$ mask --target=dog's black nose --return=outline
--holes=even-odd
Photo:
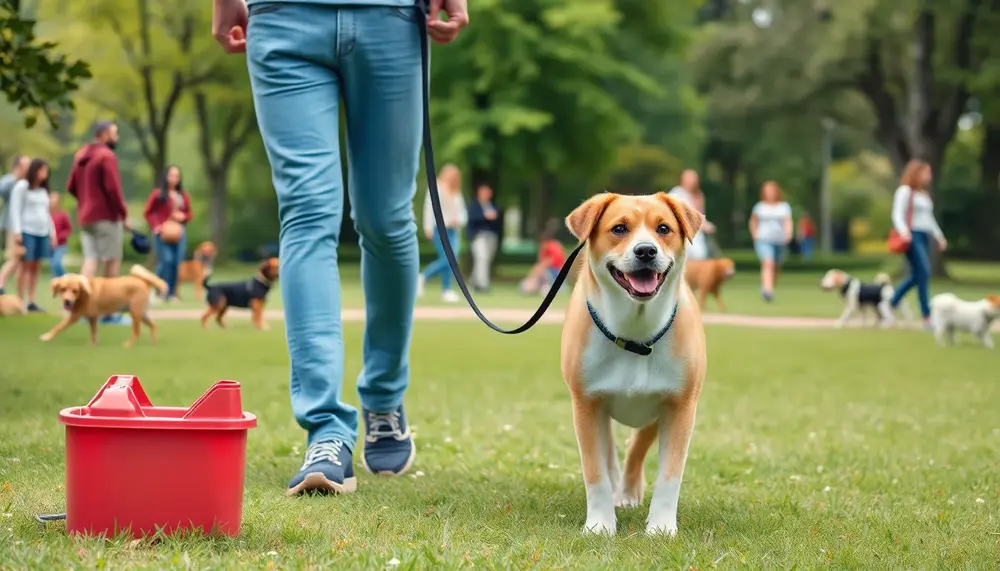
[[[656,245],[649,243],[640,243],[634,247],[633,252],[639,261],[648,263],[655,259],[658,251]]]

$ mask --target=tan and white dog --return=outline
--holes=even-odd
[[[978,338],[985,348],[993,349],[994,345],[990,331],[992,322],[1000,317],[1000,295],[988,295],[984,299],[976,301],[969,301],[963,300],[951,293],[943,293],[934,296],[930,301],[931,311],[931,321],[935,337],[939,345],[945,345],[946,339],[950,345],[955,345],[955,332],[960,331],[970,333]]]
[[[686,246],[705,220],[699,212],[663,193],[646,196],[628,196],[605,193],[590,198],[567,217],[566,222],[573,235],[587,243],[576,266],[578,276],[566,315],[561,344],[563,375],[571,396],[575,431],[580,451],[586,491],[587,512],[584,533],[616,533],[616,507],[634,507],[643,503],[644,485],[643,460],[652,444],[659,436],[659,464],[645,530],[650,534],[676,534],[679,493],[698,401],[706,371],[706,343],[698,304],[684,278]],[[633,428],[622,470],[612,432],[612,420]]]

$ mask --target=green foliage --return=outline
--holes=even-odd
[[[39,115],[43,115],[53,128],[59,126],[59,111],[70,111],[75,107],[71,96],[80,86],[81,81],[91,77],[90,67],[85,61],[70,59],[56,52],[57,42],[37,40],[35,33],[35,20],[22,18],[19,11],[20,0],[0,0],[0,88],[7,100],[23,114],[25,127],[30,128],[36,124]]]

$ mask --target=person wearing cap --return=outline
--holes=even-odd
[[[340,100],[344,100],[349,164],[351,214],[360,237],[362,278],[366,301],[366,321],[362,371],[357,381],[364,431],[362,463],[372,473],[399,476],[411,468],[415,455],[414,441],[402,406],[410,375],[409,353],[419,260],[413,203],[420,155],[422,99],[422,34],[441,44],[453,41],[468,22],[467,0],[429,0],[426,29],[413,0],[305,0],[286,2],[263,0],[213,0],[213,34],[228,53],[245,52],[259,128],[271,166],[279,213],[282,293],[291,366],[290,392],[294,416],[308,434],[305,460],[286,488],[289,495],[312,491],[350,493],[357,487],[352,460],[360,414],[341,399],[344,356],[337,249],[344,205],[339,134]]]
[[[94,140],[82,148],[75,154],[67,185],[68,192],[77,199],[77,214],[83,257],[81,273],[89,277],[97,276],[114,277],[119,275],[123,256],[124,231],[131,230],[127,218],[127,208],[122,190],[117,160],[114,150],[118,142],[118,127],[114,122],[103,121],[95,124],[93,130]],[[115,322],[122,320],[121,314],[104,319]]]

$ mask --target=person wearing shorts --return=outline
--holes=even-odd
[[[123,255],[124,231],[129,229],[127,218],[127,209],[121,186],[115,149],[118,141],[118,130],[116,124],[109,122],[98,122],[93,129],[94,141],[76,152],[67,185],[68,192],[77,199],[77,213],[83,259],[81,273],[91,278],[99,274],[108,277],[119,276]],[[128,322],[119,314],[105,317],[104,322]]]
[[[753,208],[750,220],[750,230],[754,243],[754,248],[761,265],[761,294],[766,302],[772,301],[780,264],[787,244],[791,241],[793,229],[791,206],[783,200],[780,187],[774,181],[768,181],[762,186],[761,199]]]
[[[11,231],[15,234],[15,239],[24,250],[18,277],[18,295],[27,302],[27,311],[32,312],[42,312],[41,308],[35,303],[35,298],[41,262],[51,257],[51,249],[56,239],[55,227],[50,214],[50,202],[48,191],[49,166],[46,161],[37,158],[31,161],[25,178],[16,183],[11,195],[10,208]]]

